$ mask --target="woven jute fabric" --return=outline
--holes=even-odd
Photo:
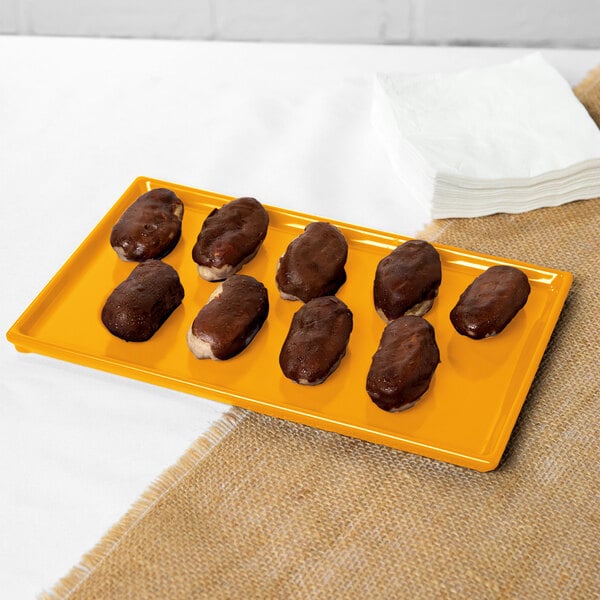
[[[600,124],[600,66],[590,72],[579,85],[574,88],[574,91],[582,103],[596,122]]]
[[[45,598],[99,599],[288,598],[578,598],[598,598],[600,587],[600,537],[598,495],[600,490],[598,406],[600,391],[598,372],[598,333],[600,200],[588,200],[517,215],[502,214],[476,219],[453,219],[434,222],[422,236],[434,241],[573,272],[574,283],[499,468],[492,472],[482,473],[239,409],[234,407],[173,466],[163,474],[93,550]]]

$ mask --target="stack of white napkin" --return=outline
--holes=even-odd
[[[481,216],[499,212],[517,213],[545,206],[556,206],[569,201],[600,196],[600,131],[573,93],[568,83],[538,52],[507,64],[446,74],[423,75],[414,77],[398,74],[377,74],[374,87],[373,122],[401,179],[417,199],[430,206],[432,218]]]

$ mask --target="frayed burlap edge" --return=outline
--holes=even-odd
[[[79,563],[48,592],[44,592],[39,596],[40,600],[66,600],[79,588],[120,544],[125,535],[152,511],[154,506],[194,470],[198,463],[205,459],[218,444],[247,416],[248,412],[238,407],[232,407],[201,436],[193,444],[175,464],[162,473],[130,508],[126,514],[112,527],[92,550],[83,556]]]

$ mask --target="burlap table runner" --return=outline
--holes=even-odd
[[[600,530],[599,526],[598,333],[600,200],[588,200],[522,214],[437,221],[423,235],[430,240],[571,271],[575,282],[498,470],[480,473],[338,435],[233,408],[146,492],[95,548],[45,598],[97,599],[280,598],[599,598],[600,583]]]
[[[574,88],[574,92],[596,122],[600,124],[600,65],[587,75],[581,83]]]

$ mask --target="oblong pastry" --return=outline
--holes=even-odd
[[[276,283],[281,297],[287,300],[300,300],[306,303],[313,298],[335,294],[346,280],[345,264],[347,259],[348,247],[346,240],[338,228],[326,222],[313,222],[308,225],[303,232],[289,244],[285,252],[279,260],[276,273]]]
[[[431,324],[421,317],[411,315],[397,318],[385,327],[378,348],[373,357],[367,378],[366,390],[373,402],[381,409],[392,412],[400,411],[412,407],[427,390],[439,361],[439,351],[435,338],[434,330]]]
[[[316,385],[322,383],[339,365],[346,352],[349,337],[353,327],[353,314],[344,303],[334,296],[323,296],[308,301],[294,314],[289,331],[282,347],[279,358],[280,367],[287,378],[304,385]]]
[[[137,198],[125,211],[111,230],[110,241],[112,247],[120,258],[127,261],[140,261],[162,258],[171,252],[180,239],[184,207],[183,203],[172,191],[165,188],[160,188],[149,191]]]
[[[472,282],[461,295],[457,303],[450,313],[450,319],[457,332],[474,339],[480,339],[497,335],[506,327],[526,303],[530,292],[530,286],[527,276],[518,268],[506,265],[497,265],[487,269]]]
[[[205,220],[192,251],[192,258],[196,263],[200,276],[207,281],[220,281],[225,279],[238,271],[256,255],[266,235],[269,222],[269,216],[262,204],[254,198],[244,197],[231,201],[218,209],[214,209]]]
[[[421,316],[430,310],[439,288],[441,281],[441,262],[437,250],[429,243],[423,240],[410,240],[401,244],[379,262],[376,271],[373,290],[375,307],[378,313],[385,322],[389,322],[403,315],[412,315]]]
[[[117,286],[110,295],[102,308],[101,320],[112,334],[124,340],[138,342],[150,339],[182,301],[184,296],[184,291],[177,273],[173,267],[157,259],[149,259],[136,266],[127,279]]]
[[[251,276],[237,274],[230,277],[218,286],[198,313],[188,331],[187,340],[189,348],[198,359],[226,360],[238,354],[248,346],[260,329],[267,318],[269,307],[267,290],[263,284]]]

